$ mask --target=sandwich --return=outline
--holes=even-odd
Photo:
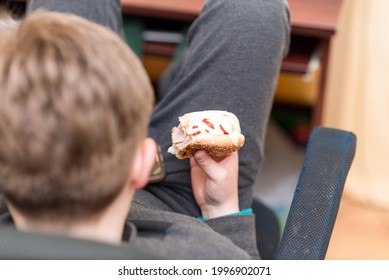
[[[174,155],[179,159],[185,159],[193,156],[197,150],[204,150],[210,155],[214,157],[221,157],[239,150],[243,146],[245,138],[241,133],[240,124],[238,118],[232,113],[225,111],[209,110],[211,111],[203,111],[188,113],[180,117],[178,127],[173,127],[172,132],[172,145],[168,150],[168,152]]]

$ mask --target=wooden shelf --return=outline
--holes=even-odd
[[[315,54],[317,53],[320,46],[318,38],[305,37],[297,35],[293,35],[291,39],[291,43],[289,52],[287,56],[284,60],[282,64],[281,71],[286,72],[300,74],[305,74],[309,72],[309,66]]]
[[[149,17],[159,18],[173,20],[181,20],[190,22],[197,18],[198,14],[200,13],[205,1],[203,0],[138,0],[121,0],[123,13],[127,13],[140,16]]]
[[[177,46],[174,44],[161,43],[149,42],[145,42],[143,45],[143,53],[145,54],[149,54],[157,56],[166,57],[171,58],[174,54],[176,50]]]
[[[289,6],[290,6],[291,16],[292,33],[301,35],[319,37],[324,38],[328,38],[334,35],[336,31],[342,0],[288,0]]]

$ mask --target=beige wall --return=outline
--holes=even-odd
[[[346,184],[345,192],[357,198],[383,208],[389,209],[389,56],[389,0],[344,0],[339,26],[339,30],[332,43],[331,55],[324,116],[324,124],[330,126],[353,131],[358,137],[356,156]]]

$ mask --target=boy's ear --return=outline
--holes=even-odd
[[[157,150],[156,144],[154,140],[150,138],[146,138],[141,142],[136,151],[132,166],[129,175],[129,183],[131,188],[135,190],[141,189],[141,188],[145,187],[148,182],[151,171],[155,162]]]

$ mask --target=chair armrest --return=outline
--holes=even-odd
[[[325,257],[336,218],[347,175],[354,157],[356,146],[356,137],[353,133],[319,126],[314,128],[311,134],[302,168],[284,229],[277,255],[277,259],[296,260],[310,259],[313,260],[319,260]]]

